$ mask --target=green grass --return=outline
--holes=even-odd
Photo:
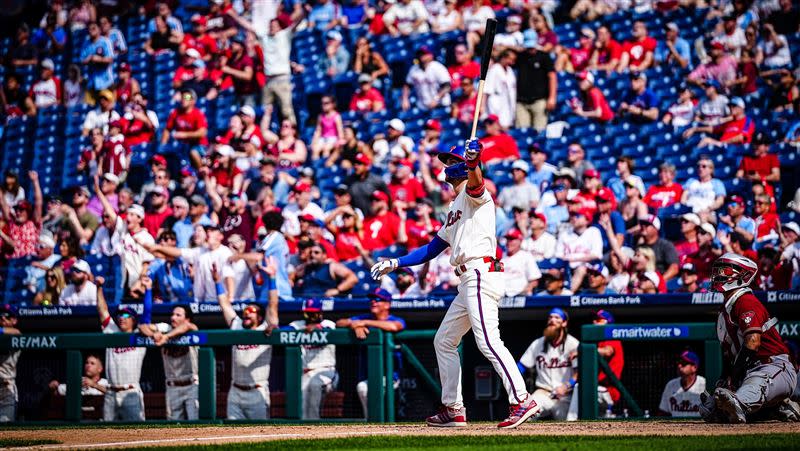
[[[218,445],[189,446],[192,451],[249,450],[275,451],[290,449],[310,449],[315,451],[372,450],[387,450],[398,451],[426,449],[463,451],[468,450],[482,451],[489,450],[534,450],[575,451],[616,450],[624,451],[639,450],[678,450],[682,451],[731,450],[746,450],[767,449],[771,451],[800,449],[800,434],[766,434],[762,435],[737,435],[698,437],[674,437],[652,436],[627,437],[621,436],[596,437],[586,436],[524,436],[520,435],[476,436],[455,435],[451,436],[415,436],[411,437],[393,436],[360,437],[329,439],[304,439]],[[140,448],[144,450],[185,450],[187,446],[173,447]]]
[[[28,447],[33,446],[53,444],[57,444],[62,443],[56,440],[42,439],[27,439],[5,438],[0,438],[0,448],[13,447]]]

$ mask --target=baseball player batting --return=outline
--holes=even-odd
[[[509,417],[497,425],[501,428],[515,428],[539,412],[540,408],[526,389],[525,384],[514,359],[500,338],[498,304],[503,292],[502,264],[495,258],[497,245],[495,234],[495,205],[491,196],[485,188],[480,163],[481,144],[475,140],[475,127],[465,146],[456,146],[438,156],[445,166],[445,179],[455,190],[456,198],[452,201],[445,224],[430,243],[402,257],[378,262],[371,269],[372,277],[377,280],[399,267],[415,266],[433,259],[448,247],[452,249],[450,262],[460,280],[458,294],[450,306],[435,336],[434,343],[442,387],[442,407],[438,414],[426,418],[427,425],[437,427],[455,427],[466,426],[467,418],[462,395],[460,358],[457,349],[463,336],[472,328],[479,349],[492,364],[502,380],[511,406]],[[495,23],[491,21],[487,23],[486,40],[483,51],[480,88],[483,84],[490,56]],[[475,114],[480,115],[480,93]]]
[[[771,317],[765,307],[754,295],[749,287],[758,272],[758,265],[750,259],[734,253],[726,253],[714,262],[712,269],[712,289],[723,294],[724,302],[717,319],[717,334],[722,346],[725,361],[723,376],[717,383],[712,397],[705,393],[701,395],[702,404],[700,408],[701,415],[708,422],[744,423],[758,411],[771,408],[785,420],[798,421],[798,414],[788,402],[797,382],[797,374],[789,356],[789,351],[783,342],[777,329],[777,318]]]

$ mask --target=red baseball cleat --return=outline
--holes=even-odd
[[[427,425],[433,427],[463,427],[467,426],[466,414],[466,410],[463,406],[459,409],[455,409],[444,406],[442,406],[437,414],[426,419]]]
[[[509,429],[515,428],[526,421],[530,418],[540,413],[541,408],[533,399],[533,397],[529,394],[525,401],[515,406],[511,406],[509,417],[505,420],[498,424],[498,428]]]

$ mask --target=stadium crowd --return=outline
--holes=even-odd
[[[800,228],[791,215],[800,211],[800,196],[786,191],[786,164],[792,166],[800,139],[798,76],[798,8],[790,0],[721,2],[685,1],[470,2],[409,0],[285,2],[159,2],[125,10],[121,2],[51,1],[39,24],[21,22],[5,51],[0,94],[4,153],[10,154],[19,143],[14,133],[38,121],[39,129],[64,134],[63,117],[80,116],[75,135],[52,165],[64,161],[64,175],[43,179],[46,166],[30,164],[47,134],[36,136],[36,150],[25,148],[26,162],[17,165],[4,155],[0,203],[5,293],[15,293],[8,301],[38,305],[96,305],[95,275],[119,267],[110,299],[141,300],[150,285],[157,302],[217,302],[217,272],[230,301],[364,296],[376,287],[366,276],[371,263],[426,244],[447,219],[442,216],[454,194],[435,155],[464,140],[475,109],[480,68],[477,57],[486,18],[497,17],[501,22],[486,83],[480,136],[489,189],[495,198],[507,296],[631,293],[699,292],[705,290],[713,260],[727,250],[749,256],[760,263],[759,289],[784,290],[800,288]],[[381,286],[397,298],[449,294],[457,283],[447,252],[428,264],[383,279]],[[51,116],[62,122],[54,129],[43,128]]]

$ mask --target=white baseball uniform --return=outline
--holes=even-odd
[[[323,396],[336,388],[338,381],[338,374],[336,370],[336,345],[303,345],[301,349],[303,362],[303,374],[301,382],[303,397],[303,406],[302,419],[319,419],[322,400]],[[305,330],[306,320],[298,320],[290,323],[290,327],[296,330]],[[329,320],[324,320],[316,328],[321,329],[335,329],[335,323]]]
[[[270,398],[268,382],[270,370],[272,347],[268,345],[233,345],[232,350],[232,383],[228,394],[227,407],[227,419],[269,419],[269,410]],[[231,323],[230,330],[244,330],[241,318],[237,316]],[[253,330],[264,331],[268,323],[264,322]]]
[[[147,348],[141,347],[106,348],[105,366],[109,384],[108,390],[105,395],[103,417],[104,421],[145,421],[143,394],[139,383],[143,362]],[[111,317],[107,317],[102,326],[103,333],[117,333],[121,331]]]
[[[661,398],[659,409],[664,412],[670,413],[672,417],[700,417],[699,408],[701,404],[700,395],[706,390],[706,381],[704,377],[697,375],[695,382],[687,389],[683,389],[680,377],[670,380],[666,385]]]
[[[10,422],[16,420],[16,411],[18,399],[18,393],[16,385],[17,365],[21,351],[17,350],[0,354],[0,423],[5,422]]]
[[[534,398],[542,408],[541,417],[549,417],[561,421],[566,419],[572,394],[571,392],[557,400],[554,395],[554,390],[561,385],[568,384],[578,366],[577,356],[579,341],[571,335],[567,335],[563,343],[555,347],[542,336],[532,342],[520,359],[520,363],[527,368],[532,369],[536,372]]]
[[[457,348],[463,336],[472,328],[479,349],[492,364],[504,383],[510,405],[521,404],[528,396],[523,378],[516,368],[516,362],[501,340],[499,330],[498,303],[503,294],[503,273],[491,271],[493,265],[486,258],[495,256],[497,245],[495,234],[495,205],[489,192],[485,189],[476,197],[469,195],[465,189],[452,201],[445,225],[438,232],[438,236],[450,244],[452,251],[450,263],[458,269],[463,265],[464,272],[460,274],[458,294],[450,306],[436,334],[434,342],[442,387],[442,404],[449,407],[459,409],[463,406],[460,357]]]
[[[199,399],[198,390],[199,386],[198,371],[198,346],[171,346],[167,345],[161,349],[165,378],[166,389],[165,393],[167,416],[167,420],[197,420],[199,416]],[[157,323],[157,327],[160,332],[165,334],[171,331],[172,327],[165,323]]]

